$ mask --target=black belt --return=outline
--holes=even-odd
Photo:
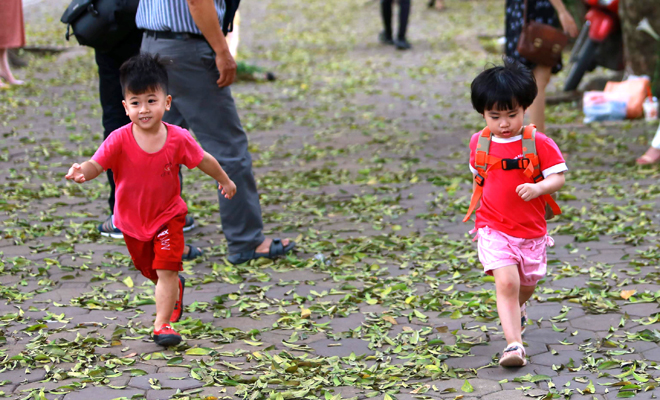
[[[200,34],[196,34],[183,32],[161,31],[156,31],[146,30],[144,34],[148,37],[152,37],[156,39],[165,39],[186,40],[190,40],[194,39],[201,40],[206,40],[204,36]]]

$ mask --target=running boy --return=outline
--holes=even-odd
[[[471,84],[471,99],[474,109],[484,117],[487,127],[472,136],[470,143],[470,168],[475,177],[473,198],[466,222],[480,198],[481,204],[476,213],[475,230],[477,230],[479,258],[487,274],[494,276],[495,280],[498,313],[507,343],[499,362],[503,366],[525,366],[527,361],[521,337],[526,323],[525,302],[532,296],[537,282],[545,276],[547,263],[546,246],[555,244],[547,234],[545,215],[546,202],[554,206],[555,214],[560,212],[549,195],[561,188],[565,183],[564,173],[567,169],[563,156],[554,141],[531,126],[523,127],[524,113],[537,96],[537,87],[533,74],[522,64],[506,60],[504,65],[485,70]]]
[[[116,186],[116,203],[114,213],[114,223],[124,234],[125,242],[135,266],[143,275],[155,283],[156,313],[153,336],[155,342],[163,347],[181,343],[181,336],[171,327],[170,322],[177,322],[181,317],[183,306],[184,278],[179,276],[185,244],[183,232],[187,207],[180,195],[179,169],[181,163],[190,169],[197,167],[218,182],[223,195],[230,200],[236,192],[236,187],[214,157],[202,150],[187,130],[161,121],[164,113],[170,109],[172,100],[168,93],[168,74],[163,64],[157,57],[141,54],[126,61],[120,68],[120,80],[124,96],[123,104],[131,123],[115,131],[107,138],[89,161],[73,164],[65,178],[80,183],[94,179],[105,170],[112,169]]]

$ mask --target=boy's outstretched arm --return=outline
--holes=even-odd
[[[227,199],[231,199],[236,194],[236,187],[233,181],[231,180],[215,158],[204,150],[204,157],[197,167],[202,171],[216,180],[219,184],[218,189],[222,189],[222,193]]]
[[[519,185],[516,189],[516,191],[521,198],[526,201],[529,201],[543,195],[551,194],[559,190],[565,184],[565,177],[563,172],[559,173],[556,173],[549,176],[539,183],[527,183]]]
[[[81,163],[83,164],[74,163],[65,176],[66,179],[74,181],[78,183],[82,183],[86,181],[94,179],[100,175],[103,171],[102,166],[92,159],[88,161]]]

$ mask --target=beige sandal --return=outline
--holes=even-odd
[[[657,149],[653,147],[650,147],[644,154],[636,160],[637,164],[640,165],[648,165],[658,163],[660,160],[660,149]]]

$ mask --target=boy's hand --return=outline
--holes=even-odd
[[[519,185],[516,189],[517,194],[525,201],[529,201],[538,197],[542,195],[542,191],[540,187],[536,184],[530,183],[526,183]]]
[[[235,195],[236,191],[236,187],[234,182],[230,180],[229,181],[226,185],[219,184],[217,188],[222,190],[221,193],[228,199],[230,199]]]
[[[85,182],[85,178],[82,170],[82,166],[78,163],[74,163],[65,176],[66,180],[72,180],[78,183],[82,183]]]

